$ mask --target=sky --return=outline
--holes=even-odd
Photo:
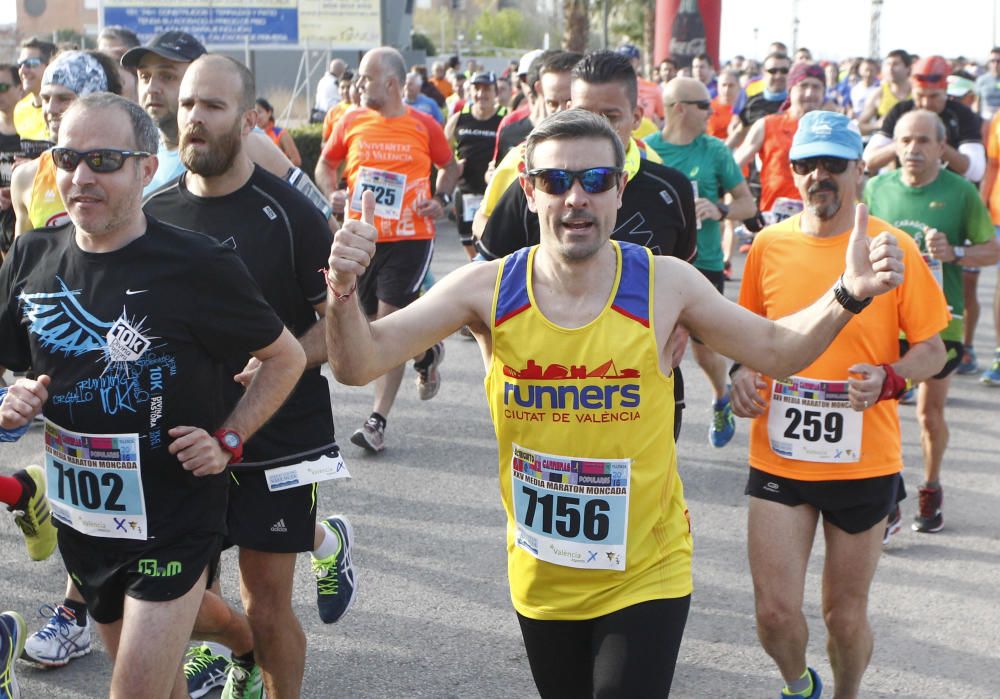
[[[960,55],[984,59],[1000,33],[995,30],[994,9],[998,0],[884,0],[881,27],[881,53],[900,47],[922,55],[939,53],[950,57]],[[798,0],[799,28],[798,45],[809,47],[817,59],[868,54],[870,0]],[[795,0],[722,0],[723,6],[720,57],[724,60],[738,53],[762,58],[768,43],[776,38],[792,45],[792,10]],[[15,3],[10,0],[0,0],[0,24],[14,22]],[[947,7],[961,8],[962,12],[946,12]]]

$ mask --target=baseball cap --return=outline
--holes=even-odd
[[[641,58],[641,53],[638,47],[631,44],[623,44],[617,48],[616,52],[630,59],[637,59]]]
[[[518,67],[518,75],[523,76],[527,74],[533,61],[544,52],[542,49],[535,49],[524,54],[521,58]]]
[[[472,84],[489,84],[491,85],[496,83],[496,75],[492,72],[479,72],[474,75],[472,79]]]
[[[911,81],[922,87],[947,89],[947,78],[951,71],[951,65],[946,59],[940,56],[930,56],[919,59],[913,66],[911,72]]]
[[[962,75],[954,74],[947,77],[947,96],[962,98],[974,89],[975,85],[973,80]]]
[[[146,46],[131,49],[122,56],[121,65],[127,68],[136,68],[144,56],[151,52],[172,61],[183,62],[191,62],[207,52],[204,45],[192,35],[185,32],[172,30],[163,32],[154,36]]]
[[[859,128],[845,115],[828,111],[817,110],[805,114],[799,121],[789,154],[789,159],[794,161],[809,158],[826,156],[854,160],[860,159],[863,151],[863,143]]]

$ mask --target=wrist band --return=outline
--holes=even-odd
[[[732,378],[733,376],[743,365],[738,362],[734,362],[728,371],[729,378]]]
[[[331,281],[328,268],[323,268],[319,270],[323,275],[327,286],[336,302],[345,302],[353,295],[357,288],[357,280],[346,293],[342,294],[338,292]]]
[[[878,401],[900,398],[904,393],[912,387],[912,382],[908,379],[902,377],[888,364],[880,364],[885,372],[885,377],[879,397]]]

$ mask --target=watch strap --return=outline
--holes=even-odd
[[[841,275],[833,289],[836,300],[846,310],[854,314],[858,314],[872,302],[873,297],[869,297],[865,299],[858,299],[851,295],[843,283],[843,276]]]

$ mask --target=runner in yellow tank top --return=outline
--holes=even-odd
[[[69,221],[65,206],[56,186],[55,179],[55,168],[50,151],[46,151],[38,158],[37,167],[31,189],[31,196],[28,210],[31,224],[31,228],[55,227]]]
[[[527,172],[520,178],[531,208],[539,214],[541,245],[500,260],[461,267],[408,307],[370,324],[353,297],[358,279],[375,253],[374,196],[364,194],[362,221],[348,221],[336,235],[331,252],[326,322],[329,359],[339,381],[361,385],[466,324],[480,343],[487,369],[486,388],[499,442],[501,492],[506,512],[511,590],[534,679],[542,697],[668,696],[690,600],[690,537],[673,444],[669,336],[682,323],[718,351],[778,375],[791,375],[814,359],[853,316],[827,292],[808,309],[776,322],[755,316],[726,301],[696,269],[676,259],[650,256],[643,248],[609,242],[625,182],[623,146],[605,118],[582,110],[568,110],[545,119],[529,136],[525,153]],[[867,245],[863,218],[847,250],[847,268],[838,293],[858,299],[890,290],[901,282],[899,251],[892,237],[880,236]]]

